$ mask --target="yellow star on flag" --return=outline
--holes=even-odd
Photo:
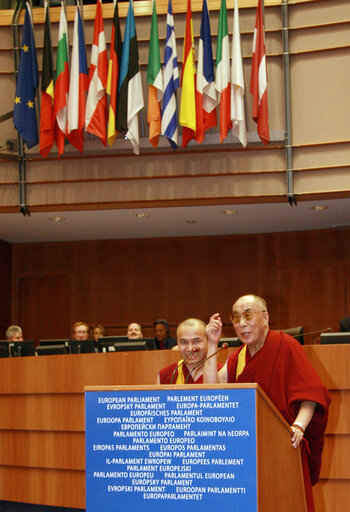
[[[17,104],[21,103],[21,98],[16,96],[15,99],[15,104]]]
[[[30,108],[34,108],[34,104],[30,99],[27,103],[28,107]]]
[[[29,46],[25,44],[24,44],[22,48],[24,52],[29,52]]]

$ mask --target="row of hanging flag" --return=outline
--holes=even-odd
[[[107,54],[101,0],[97,1],[90,67],[88,72],[82,16],[82,5],[77,3],[75,15],[71,61],[69,66],[68,28],[65,7],[62,0],[59,25],[56,70],[54,74],[49,6],[46,0],[41,87],[40,132],[38,136],[35,96],[39,81],[31,9],[27,2],[26,6],[14,105],[14,124],[29,149],[39,143],[40,154],[46,158],[55,142],[61,157],[68,140],[78,151],[83,152],[84,130],[98,137],[104,145],[113,143],[119,133],[130,140],[135,154],[139,154],[139,112],[144,108],[144,102],[138,54],[138,46],[132,0],[129,0],[123,43],[120,28],[117,0],[114,7],[109,61]],[[168,5],[163,66],[161,65],[156,5],[153,1],[147,72],[149,141],[157,148],[160,135],[165,136],[174,150],[178,144],[178,124],[182,125],[182,147],[194,138],[199,144],[203,142],[206,131],[218,125],[217,112],[219,116],[220,142],[225,139],[231,130],[245,148],[247,143],[245,105],[244,99],[245,89],[240,37],[238,4],[235,0],[233,26],[231,67],[226,0],[221,0],[215,68],[213,60],[209,15],[207,0],[203,0],[197,66],[195,58],[191,8],[192,1],[188,0],[182,64],[181,83],[179,79],[174,22],[171,0]],[[266,58],[262,0],[258,0],[253,46],[250,86],[253,102],[252,116],[257,125],[258,135],[264,144],[269,144]],[[180,108],[178,113],[177,90],[181,86]]]

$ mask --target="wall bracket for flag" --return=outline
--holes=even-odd
[[[282,0],[282,4],[283,36],[283,60],[284,84],[285,106],[286,127],[285,128],[285,143],[286,165],[287,191],[287,198],[290,206],[297,206],[297,202],[294,193],[293,170],[293,159],[292,136],[291,102],[290,71],[289,33],[289,23],[288,0]]]

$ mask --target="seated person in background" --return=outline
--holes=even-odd
[[[206,361],[204,372],[204,382],[241,383],[253,382],[258,383],[291,426],[291,443],[296,448],[301,442],[301,452],[308,512],[315,512],[311,486],[318,481],[330,400],[330,395],[315,371],[300,344],[286,333],[269,330],[269,316],[265,300],[254,295],[247,295],[238,299],[233,306],[230,317],[238,337],[244,343],[239,350],[230,355],[222,369],[218,373],[215,355]],[[221,335],[222,323],[219,314],[215,313],[211,318],[206,330],[208,338],[208,357],[215,352]]]
[[[84,322],[79,321],[74,324],[72,329],[73,333],[73,339],[78,340],[85,340],[89,339],[90,328],[88,324]]]
[[[166,319],[157,319],[154,323],[154,334],[156,346],[156,350],[161,350],[170,349],[176,345],[176,339],[169,336],[169,325]]]
[[[10,325],[6,331],[6,339],[9,341],[23,341],[23,333],[21,327],[16,325]]]
[[[350,316],[348,317],[346,317],[340,320],[340,332],[350,332]]]
[[[203,372],[204,364],[200,365],[196,368],[197,365],[207,357],[208,342],[206,332],[206,324],[201,320],[194,318],[190,318],[180,323],[177,329],[177,344],[182,358],[178,363],[174,363],[160,370],[157,380],[157,384],[182,384],[186,383],[186,378],[188,384],[199,383],[203,383]],[[188,376],[192,369],[194,369],[189,377]],[[220,369],[222,365],[217,366]]]
[[[91,329],[92,336],[92,340],[93,338],[96,344],[97,343],[99,338],[106,336],[106,332],[103,326],[99,324],[95,324]]]
[[[130,339],[139,339],[143,338],[142,328],[140,324],[134,322],[134,323],[129,324],[127,330],[127,337]]]

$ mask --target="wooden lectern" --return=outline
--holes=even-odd
[[[108,512],[118,509],[131,512],[137,510],[163,512],[210,512],[240,510],[247,512],[307,512],[300,449],[294,449],[291,444],[291,432],[288,424],[257,384],[120,386],[86,387],[86,512]]]

